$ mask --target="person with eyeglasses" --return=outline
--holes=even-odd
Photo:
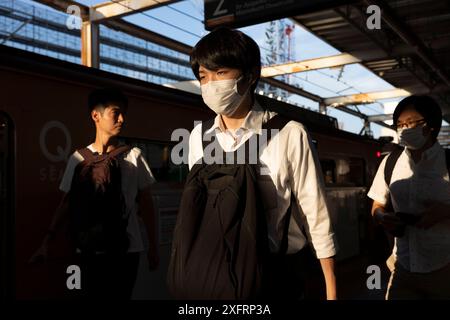
[[[395,237],[393,251],[387,262],[391,274],[387,289],[386,300],[409,299],[450,299],[450,187],[448,167],[449,158],[447,153],[437,140],[442,121],[442,112],[435,100],[429,96],[412,95],[400,101],[393,114],[393,119],[400,145],[404,148],[385,157],[379,167],[368,195],[373,200],[372,213],[374,220]]]

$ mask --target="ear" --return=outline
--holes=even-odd
[[[91,112],[91,116],[92,120],[96,123],[99,122],[100,118],[100,116],[101,116],[99,111],[95,109],[94,108]]]
[[[423,133],[424,135],[428,135],[432,133],[431,132],[435,131],[435,128],[430,127],[428,126],[424,126],[423,129]]]
[[[246,86],[248,85],[249,87],[253,85],[254,84],[256,79],[255,78],[253,73],[248,73],[250,74],[245,75],[242,80],[242,81]]]

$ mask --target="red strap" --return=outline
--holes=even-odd
[[[84,159],[84,160],[88,162],[92,162],[96,160],[102,160],[97,156],[88,148],[87,147],[82,149],[77,150],[81,155]],[[106,155],[108,157],[112,158],[116,157],[121,154],[131,150],[131,147],[127,145],[123,145],[118,147]],[[106,157],[102,155],[103,157],[102,156],[103,160]]]
[[[128,151],[131,150],[131,147],[127,145],[122,145],[113,150],[109,153],[108,152],[108,157],[109,157],[113,158],[118,156],[119,155]]]
[[[85,161],[90,162],[94,161],[96,158],[93,153],[88,147],[77,150],[81,155],[84,159]]]

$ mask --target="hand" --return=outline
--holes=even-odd
[[[404,226],[404,224],[400,219],[399,217],[395,216],[395,214],[390,212],[383,212],[379,210],[377,210],[375,214],[375,219],[377,222],[383,226],[383,228],[390,233],[395,233],[400,227]]]
[[[447,219],[450,219],[450,205],[439,203],[437,204],[431,205],[422,213],[422,217],[416,225],[417,228],[428,229],[436,224],[441,222]]]
[[[156,270],[159,264],[159,256],[156,249],[150,249],[147,254],[148,263],[149,265],[149,269],[152,271]]]

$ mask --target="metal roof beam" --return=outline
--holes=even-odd
[[[100,30],[98,24],[87,21],[82,21],[81,38],[81,60],[83,65],[90,67],[99,68],[100,66],[100,45],[99,41],[100,37]]]
[[[385,1],[381,0],[366,0],[365,2],[370,5],[376,5],[380,7],[382,11],[382,15],[381,16],[383,20],[400,38],[412,48],[415,52],[443,81],[446,85],[450,87],[450,78],[437,62],[434,59],[432,55],[425,46],[422,41],[409,30],[409,28],[396,17],[393,11]]]
[[[169,38],[133,24],[121,19],[115,20],[107,20],[102,23],[108,27],[143,39],[168,48],[177,51],[187,54],[189,54],[192,48],[182,43]],[[51,7],[59,11],[65,12],[70,5],[75,5],[79,7],[83,21],[89,20],[89,7],[75,1],[69,0],[35,0],[35,1]]]
[[[100,43],[119,48],[123,48],[129,51],[145,55],[157,59],[170,62],[181,65],[181,66],[190,67],[189,61],[187,60],[181,59],[169,54],[160,53],[156,51],[139,47],[132,44],[119,41],[108,37],[100,36]],[[79,37],[80,35],[80,31],[75,29],[71,30],[67,28],[62,24],[40,18],[35,16],[29,22],[30,24],[66,34],[69,35]],[[29,20],[28,17],[4,10],[0,7],[0,16],[5,16],[20,22],[25,22]],[[177,47],[172,49],[179,52],[180,47]],[[5,37],[0,36],[1,41],[5,40]],[[76,56],[80,55],[79,50]],[[14,35],[15,39],[19,35]],[[152,39],[147,39],[151,42]],[[115,20],[110,22],[116,22]],[[126,33],[126,30],[122,31]],[[180,49],[184,49],[184,45],[183,47]],[[187,50],[189,50],[190,46]]]
[[[351,55],[346,53],[336,55],[312,59],[276,65],[267,66],[262,68],[261,73],[261,77],[273,77],[288,74],[301,72],[320,69],[336,67],[361,62],[361,60]]]
[[[319,103],[323,101],[321,97],[306,91],[302,89],[288,84],[278,80],[271,78],[262,78],[260,81],[284,90],[304,97]]]
[[[116,18],[124,17],[124,16],[155,8],[160,6],[167,5],[180,1],[181,0],[113,0],[106,2],[91,6],[90,18],[92,22],[97,22],[109,19]]]
[[[351,109],[350,109],[345,106],[336,106],[335,109],[345,112],[349,114],[360,118],[366,121],[367,121],[367,115],[364,114],[358,111]]]
[[[179,52],[189,55],[192,49],[193,48],[183,43],[169,38],[144,28],[138,26],[134,24],[121,19],[115,20],[109,20],[104,22],[103,24],[108,27],[128,34],[173,50]]]
[[[99,43],[94,41],[98,38],[98,23],[94,23],[90,21],[90,9],[89,7],[75,1],[69,0],[34,0],[40,3],[51,7],[59,11],[66,12],[68,7],[72,5],[78,6],[80,9],[81,17],[83,21],[82,30],[82,62],[84,65],[98,67],[99,60],[98,53]],[[102,24],[108,27],[143,39],[179,52],[189,54],[191,50],[191,47],[169,38],[120,19],[111,19],[102,21]],[[155,0],[153,1],[162,4],[162,0]],[[180,0],[170,1],[172,3]],[[166,0],[164,4],[169,4]]]
[[[129,34],[143,39],[169,48],[173,50],[187,54],[189,54],[192,48],[189,46],[184,44],[135,25],[120,19],[108,19],[102,22],[106,26]],[[307,98],[319,103],[323,103],[324,99],[316,95],[275,79],[266,77],[261,79],[261,81],[280,88],[287,91]],[[65,12],[70,5],[77,5],[81,10],[81,16],[84,21],[89,20],[89,7],[72,0],[34,0],[51,7],[60,11]],[[342,111],[367,120],[367,116],[363,114],[344,107],[339,107]],[[381,122],[380,125],[389,126]]]
[[[391,90],[381,91],[366,93],[356,94],[345,96],[340,96],[336,97],[326,98],[324,100],[325,105],[330,106],[340,106],[362,104],[366,104],[375,102],[377,100],[391,98],[397,98],[409,96],[411,94],[407,91],[402,89],[395,89]]]
[[[376,45],[381,50],[360,51],[366,49],[358,49],[351,53],[364,61],[379,60],[379,55],[384,56],[382,59],[409,56],[414,54],[414,49],[406,43],[398,43],[393,46],[386,40],[390,38],[383,28],[380,32],[370,32],[366,26],[366,21],[367,17],[365,11],[359,6],[347,6],[344,11],[338,8],[334,9],[342,18],[346,19],[351,27]],[[423,68],[417,64],[413,66],[403,65],[403,68],[409,72],[421,83],[430,89],[435,85],[432,80]],[[358,19],[353,16],[354,11],[357,15]]]
[[[370,118],[373,116],[368,116],[362,113],[355,110],[350,109],[345,106],[338,106],[334,108],[337,109],[341,111],[360,118],[364,120],[366,122],[371,122],[387,128],[389,129],[393,129],[392,126],[388,125],[389,124],[384,123],[382,119],[377,119],[376,117]],[[386,116],[384,115],[380,115],[380,117],[382,116]],[[388,120],[390,119],[385,119]]]
[[[367,117],[367,120],[371,122],[381,122],[394,119],[393,118],[393,114],[381,114],[377,115],[372,115]]]
[[[69,0],[33,0],[35,1],[42,4],[53,8],[54,9],[59,10],[57,11],[67,12],[68,7],[74,5],[80,8],[80,12],[82,20],[85,21],[89,19],[89,7],[75,1]]]
[[[393,130],[395,129],[391,126],[381,121],[372,121],[372,122],[381,126],[389,129]]]

